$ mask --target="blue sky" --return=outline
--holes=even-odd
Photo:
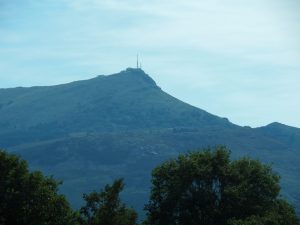
[[[300,128],[300,2],[296,0],[253,0],[249,1],[237,0],[186,0],[182,1],[176,0],[10,0],[0,0],[0,88],[20,86],[50,85],[91,78],[97,75],[114,73],[135,65],[136,53],[140,54],[144,70],[153,77],[163,90],[184,101],[222,117],[228,117],[231,121],[240,125],[261,126],[277,121]]]

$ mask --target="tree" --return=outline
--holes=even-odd
[[[57,194],[59,182],[50,177],[46,177],[40,172],[29,172],[27,163],[16,155],[10,154],[4,151],[0,151],[0,224],[5,225],[67,225],[76,223],[76,218],[75,214],[70,207],[64,196]]]
[[[147,219],[145,224],[156,225],[202,225],[220,225],[263,224],[294,225],[299,224],[294,209],[285,201],[279,199],[279,176],[273,172],[270,166],[262,164],[260,161],[247,158],[243,158],[235,161],[230,161],[230,151],[221,146],[213,150],[209,149],[204,150],[181,155],[176,159],[167,161],[153,170],[152,177],[152,186],[150,200],[145,207],[147,211]]]
[[[115,180],[112,185],[106,185],[103,191],[99,192],[93,192],[89,194],[84,194],[84,199],[86,202],[86,206],[82,207],[80,211],[82,220],[82,224],[93,225],[136,225],[137,216],[136,212],[132,209],[125,206],[125,204],[121,203],[119,195],[122,190],[123,190],[124,186],[123,179]]]

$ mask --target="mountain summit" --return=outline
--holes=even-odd
[[[127,185],[124,197],[128,203],[141,210],[148,196],[151,170],[159,163],[187,151],[215,145],[226,145],[231,148],[233,157],[252,156],[268,163],[273,163],[275,170],[282,176],[283,194],[300,210],[300,181],[299,176],[300,166],[300,129],[276,123],[260,128],[241,127],[231,123],[226,119],[214,115],[185,103],[164,92],[143,70],[129,68],[121,72],[107,76],[102,75],[92,79],[54,86],[21,88],[0,89],[0,147],[19,154],[28,160],[33,169],[37,169],[63,180],[62,192],[67,195],[75,207],[82,204],[78,202],[83,192],[97,189],[116,178],[124,177]]]
[[[0,90],[0,123],[2,127],[0,133],[5,139],[0,141],[0,145],[6,147],[30,141],[44,140],[50,138],[59,137],[76,132],[110,132],[114,131],[153,128],[197,127],[214,126],[233,126],[227,120],[217,117],[197,108],[184,103],[162,91],[150,77],[143,70],[129,68],[119,73],[107,76],[101,76],[88,80],[74,82],[67,84],[45,87],[40,87],[9,89]],[[27,134],[22,134],[25,130]]]

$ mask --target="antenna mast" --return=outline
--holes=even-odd
[[[137,53],[137,62],[136,67],[138,70],[139,66],[139,55]]]

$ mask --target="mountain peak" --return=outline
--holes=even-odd
[[[140,68],[135,68],[129,67],[124,71],[126,72],[130,72],[141,73],[145,74],[144,70],[143,70]]]
[[[278,122],[274,122],[269,124],[265,127],[279,128],[278,127],[288,126],[286,125]]]
[[[265,128],[276,129],[299,129],[299,128],[291,126],[281,123],[277,122],[272,122],[274,123],[271,123],[264,127],[267,127]]]
[[[149,87],[149,86],[154,87],[158,87],[154,80],[140,68],[127,68],[127,69],[115,74],[105,76],[106,78],[112,81],[114,80],[117,82],[123,83],[123,84],[131,86],[134,85],[138,85],[142,87],[146,86]],[[98,77],[102,77],[104,76],[100,76]]]
[[[278,122],[275,122],[271,123],[266,126],[259,128],[259,129],[264,131],[268,133],[268,134],[275,135],[279,135],[286,134],[284,135],[291,134],[296,134],[294,133],[300,134],[300,129],[296,127],[289,126]]]
[[[25,92],[19,93],[15,93],[14,89],[4,92],[0,90],[0,124],[2,127],[0,134],[7,133],[18,130],[24,130],[31,129],[34,134],[31,138],[35,139],[39,138],[37,134],[42,131],[46,131],[51,137],[57,137],[74,132],[90,131],[95,132],[105,132],[144,129],[167,129],[176,127],[193,128],[197,127],[200,128],[211,126],[217,127],[232,126],[229,122],[183,102],[173,97],[166,93],[157,86],[154,80],[141,69],[128,68],[120,72],[107,76],[103,75],[88,80],[78,81],[66,84],[46,87],[32,88],[28,88]],[[18,140],[3,142],[4,138],[1,138],[0,143],[3,146],[22,143],[22,139]]]
[[[120,74],[124,74],[123,75],[125,74],[136,75],[150,77],[149,75],[145,73],[145,71],[140,68],[134,68],[128,67],[127,69],[120,72]]]

